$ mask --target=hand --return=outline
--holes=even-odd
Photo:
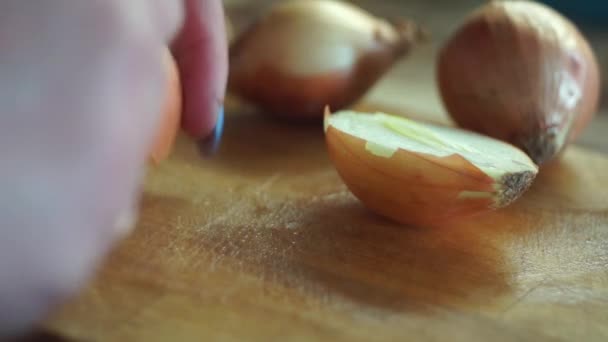
[[[22,330],[45,315],[51,307],[77,291],[85,283],[116,240],[127,232],[134,222],[147,153],[159,119],[167,76],[162,63],[162,50],[168,43],[172,46],[182,79],[184,94],[184,129],[199,139],[212,133],[224,94],[227,70],[226,41],[220,0],[186,0],[182,2],[161,0],[101,0],[79,1],[66,0],[40,1],[4,0],[0,5],[0,336]]]

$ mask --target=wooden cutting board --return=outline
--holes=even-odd
[[[328,159],[320,125],[304,127],[282,123],[251,112],[231,111],[227,117],[225,138],[218,157],[210,160],[201,159],[193,142],[182,136],[171,159],[150,173],[146,184],[139,223],[133,235],[114,251],[91,286],[49,319],[46,326],[60,335],[76,339],[104,341],[197,341],[268,340],[389,341],[551,340],[608,341],[608,157],[572,146],[562,160],[543,169],[532,189],[519,201],[508,208],[432,230],[394,224],[369,212],[347,191]]]

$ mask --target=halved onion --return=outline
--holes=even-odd
[[[374,114],[346,111],[331,114],[326,109],[325,118],[326,141],[330,157],[342,179],[350,190],[366,207],[379,214],[404,224],[425,225],[435,225],[455,217],[463,217],[509,205],[527,191],[539,169],[523,151],[505,142],[464,130],[422,123],[383,113]]]

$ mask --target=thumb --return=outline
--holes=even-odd
[[[0,109],[0,157],[3,163],[0,172],[0,304],[0,335],[22,329],[41,317],[55,304],[72,294],[87,281],[116,239],[116,227],[126,227],[133,221],[149,147],[158,123],[159,114],[166,89],[166,75],[162,59],[163,44],[157,31],[151,29],[150,18],[142,17],[145,1],[127,3],[120,0],[75,2],[70,0],[34,3],[17,0],[0,2]]]

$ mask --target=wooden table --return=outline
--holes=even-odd
[[[585,147],[608,153],[608,141],[605,137],[608,115],[600,114],[577,146],[569,148],[563,159],[543,169],[532,189],[519,201],[508,208],[469,220],[456,221],[438,230],[399,226],[369,213],[346,189],[326,156],[322,130],[317,126],[300,127],[277,122],[258,114],[232,108],[227,118],[225,139],[219,155],[213,160],[200,159],[192,141],[182,136],[171,159],[149,174],[142,205],[141,218],[135,233],[114,251],[89,288],[52,316],[44,326],[53,333],[78,340],[128,341],[275,340],[388,341],[555,340],[608,341],[608,191],[608,157]],[[380,108],[419,118],[444,121],[446,117],[434,89],[432,58],[438,45],[473,2],[434,1],[386,2],[360,1],[379,13],[409,13],[435,29],[438,40],[416,51],[379,84],[364,101],[367,108]],[[227,1],[238,26],[260,6],[248,1]]]

